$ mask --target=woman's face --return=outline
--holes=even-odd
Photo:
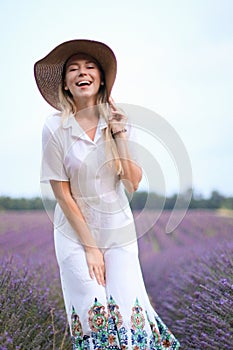
[[[68,91],[69,90],[72,95],[75,102],[90,101],[94,104],[96,103],[96,99],[98,94],[101,82],[101,73],[99,68],[97,64],[91,56],[80,54],[71,57],[68,61],[66,65],[64,87],[64,89]]]

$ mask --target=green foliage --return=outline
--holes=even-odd
[[[1,196],[0,199],[0,210],[39,210],[43,209],[43,205],[42,201],[40,197],[30,198],[13,198],[5,196]]]
[[[201,195],[195,195],[192,190],[193,189],[188,189],[187,191],[179,195],[179,198],[176,193],[169,197],[165,197],[154,193],[150,193],[139,191],[134,193],[132,198],[130,198],[130,205],[133,210],[141,210],[145,208],[150,210],[154,210],[163,209],[170,210],[174,208],[175,204],[178,209],[188,208],[191,209],[218,209],[222,208],[229,209],[233,209],[233,197],[225,197],[215,190],[211,194],[209,198],[205,198]],[[191,194],[191,199],[190,203],[188,202]]]
[[[166,197],[152,192],[138,191],[134,193],[132,197],[129,196],[130,205],[133,210],[140,210],[144,209],[154,210],[165,209],[169,210],[173,209],[178,197],[178,201],[176,205],[178,209],[189,207],[189,209],[218,209],[222,208],[227,209],[233,209],[233,197],[225,197],[217,191],[213,190],[209,198],[204,198],[201,194],[197,195],[193,193],[192,189],[188,189],[187,191],[180,195],[174,194],[170,197]],[[28,198],[13,198],[6,196],[0,196],[0,210],[41,210],[44,208],[42,199],[40,197]],[[55,202],[51,201],[51,207],[54,208],[54,203]],[[191,193],[191,200],[189,204],[188,198],[190,198]],[[46,205],[47,209],[49,204],[47,200]]]

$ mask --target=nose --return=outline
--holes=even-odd
[[[86,74],[86,70],[85,66],[80,66],[79,72],[79,76],[87,75]]]

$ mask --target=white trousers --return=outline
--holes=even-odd
[[[72,337],[73,349],[151,349],[179,349],[179,343],[156,313],[151,304],[146,291],[139,262],[137,241],[125,246],[107,249],[103,250],[106,273],[106,287],[100,286],[96,281],[90,277],[84,249],[81,245],[71,240],[59,231],[55,230],[54,238],[56,255],[59,266],[64,300]]]

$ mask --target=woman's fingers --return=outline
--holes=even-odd
[[[125,127],[127,120],[127,118],[124,112],[125,111],[123,111],[117,107],[112,97],[110,95],[109,99],[109,103],[111,111],[111,114],[109,118],[110,126],[111,130],[113,133],[117,132],[121,130]]]
[[[112,112],[113,119],[120,120],[124,120],[122,119],[126,120],[127,119],[125,115],[119,111],[112,111]]]
[[[89,272],[90,276],[92,279],[96,278],[98,284],[105,286],[105,265],[104,261],[103,254],[99,249],[95,248],[94,249],[90,249],[86,251],[86,256]]]
[[[94,279],[94,275],[95,276],[93,268],[90,267],[89,270],[89,272],[91,279]]]
[[[117,111],[117,108],[115,103],[112,97],[110,95],[109,100],[109,104],[112,110],[113,110]]]
[[[111,109],[111,113],[114,115],[120,115],[124,117],[125,117],[125,115],[123,111],[118,107],[117,106],[113,99],[112,98],[111,96],[109,99],[109,104]]]
[[[98,284],[105,286],[105,268],[104,266],[100,267],[101,266],[94,266],[94,265],[89,267],[89,272],[91,279],[97,278],[96,279]]]
[[[105,286],[105,272],[103,267],[95,267],[94,269],[94,273],[98,284]]]

